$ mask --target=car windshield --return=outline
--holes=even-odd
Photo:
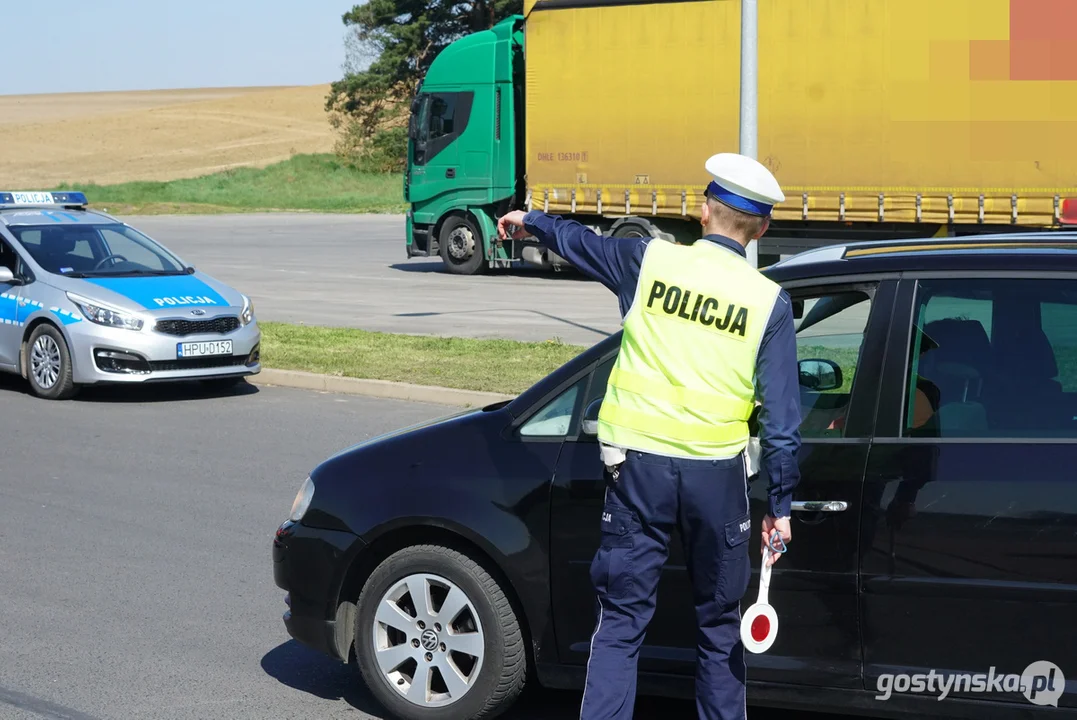
[[[191,271],[161,246],[132,228],[117,223],[90,225],[16,226],[8,228],[37,264],[50,273],[72,277],[171,275],[187,274]]]

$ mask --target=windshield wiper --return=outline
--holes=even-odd
[[[172,276],[191,274],[186,270],[130,270],[132,271],[114,272],[92,272],[70,273],[64,274],[65,277],[88,278],[131,277]]]

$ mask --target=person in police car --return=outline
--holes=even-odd
[[[600,450],[606,469],[606,495],[600,519],[602,539],[590,569],[598,600],[598,618],[592,639],[580,719],[614,718],[628,720],[633,714],[639,648],[655,608],[657,587],[673,529],[681,530],[699,627],[696,683],[698,717],[709,719],[745,718],[745,667],[740,633],[740,602],[750,581],[749,538],[751,532],[746,466],[750,414],[759,400],[760,473],[767,478],[769,508],[761,530],[762,543],[778,548],[791,540],[789,517],[792,492],[799,480],[800,411],[794,322],[789,295],[746,262],[746,246],[766,232],[773,205],[785,198],[775,178],[764,166],[746,156],[724,153],[711,157],[704,166],[712,177],[701,212],[704,237],[688,246],[649,239],[603,237],[577,222],[539,212],[512,211],[498,220],[502,239],[531,236],[618,295],[624,330],[619,356],[610,376],[598,419]]]

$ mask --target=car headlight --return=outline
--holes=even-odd
[[[137,331],[141,330],[144,324],[144,319],[135,314],[107,306],[100,303],[68,292],[67,297],[74,303],[88,320],[97,324]]]
[[[254,319],[254,303],[250,298],[244,295],[243,298],[244,302],[243,309],[240,316],[241,322],[243,326],[250,324]]]
[[[299,490],[293,502],[289,518],[292,522],[299,522],[302,518],[309,507],[312,500],[315,488],[313,482],[309,476],[304,481]]]

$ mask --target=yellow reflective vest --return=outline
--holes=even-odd
[[[598,438],[607,444],[654,454],[682,457],[731,457],[743,451],[749,440],[748,420],[755,404],[755,365],[760,342],[781,288],[752,267],[744,257],[705,239],[688,246],[653,239],[646,249],[634,300],[625,318],[620,353],[610,376],[598,419]]]

